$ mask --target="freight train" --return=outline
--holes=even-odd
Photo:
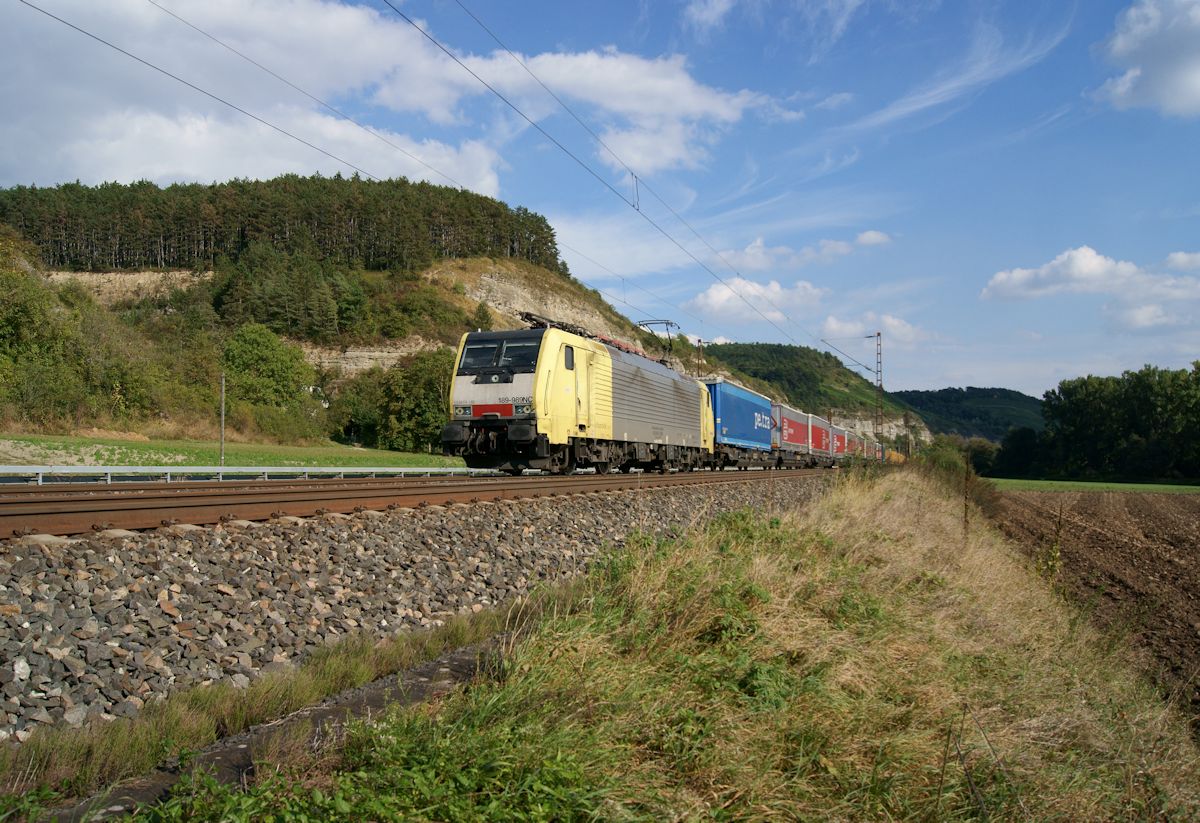
[[[835,466],[852,459],[883,461],[899,457],[871,440],[722,379],[695,381],[619,342],[589,335],[582,330],[530,316],[536,327],[512,331],[482,331],[464,334],[459,343],[449,402],[450,420],[440,436],[445,454],[461,456],[470,468],[487,468],[518,474],[529,468],[564,474],[590,467],[599,473],[637,469],[651,471]]]

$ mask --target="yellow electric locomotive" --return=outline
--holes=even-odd
[[[706,387],[658,362],[614,344],[560,328],[548,326],[523,330],[467,333],[460,341],[450,396],[450,421],[441,434],[445,453],[462,456],[470,468],[493,468],[516,474],[527,468],[564,473],[591,466],[599,473],[640,467],[646,470],[693,469],[711,464],[713,449],[713,416]]]

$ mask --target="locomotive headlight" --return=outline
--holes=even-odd
[[[454,406],[454,414],[457,416],[470,416],[471,412],[471,406]]]
[[[519,415],[523,415],[532,413],[532,405],[520,405],[515,407],[515,413]]]

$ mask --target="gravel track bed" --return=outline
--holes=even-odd
[[[524,595],[537,585],[577,575],[607,547],[620,546],[630,532],[675,533],[716,513],[747,507],[789,509],[820,494],[828,479],[781,474],[769,481],[616,492],[318,518],[184,531],[161,530],[118,539],[92,537],[66,544],[42,546],[15,541],[0,544],[0,741],[23,742],[40,725],[63,723],[78,727],[94,717],[133,716],[147,702],[161,699],[177,688],[226,680],[243,689],[260,672],[293,666],[313,650],[360,632],[379,637],[414,627],[435,625],[456,613],[474,611]]]

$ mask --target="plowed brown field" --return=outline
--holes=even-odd
[[[1179,693],[1181,703],[1193,716],[1193,729],[1200,733],[1200,495],[1106,492],[1005,492],[998,520],[1002,529],[1032,552],[1047,551],[1058,539],[1061,563],[1060,579],[1071,597],[1092,611],[1101,626],[1129,632],[1136,643],[1156,660],[1156,674],[1166,690]]]

